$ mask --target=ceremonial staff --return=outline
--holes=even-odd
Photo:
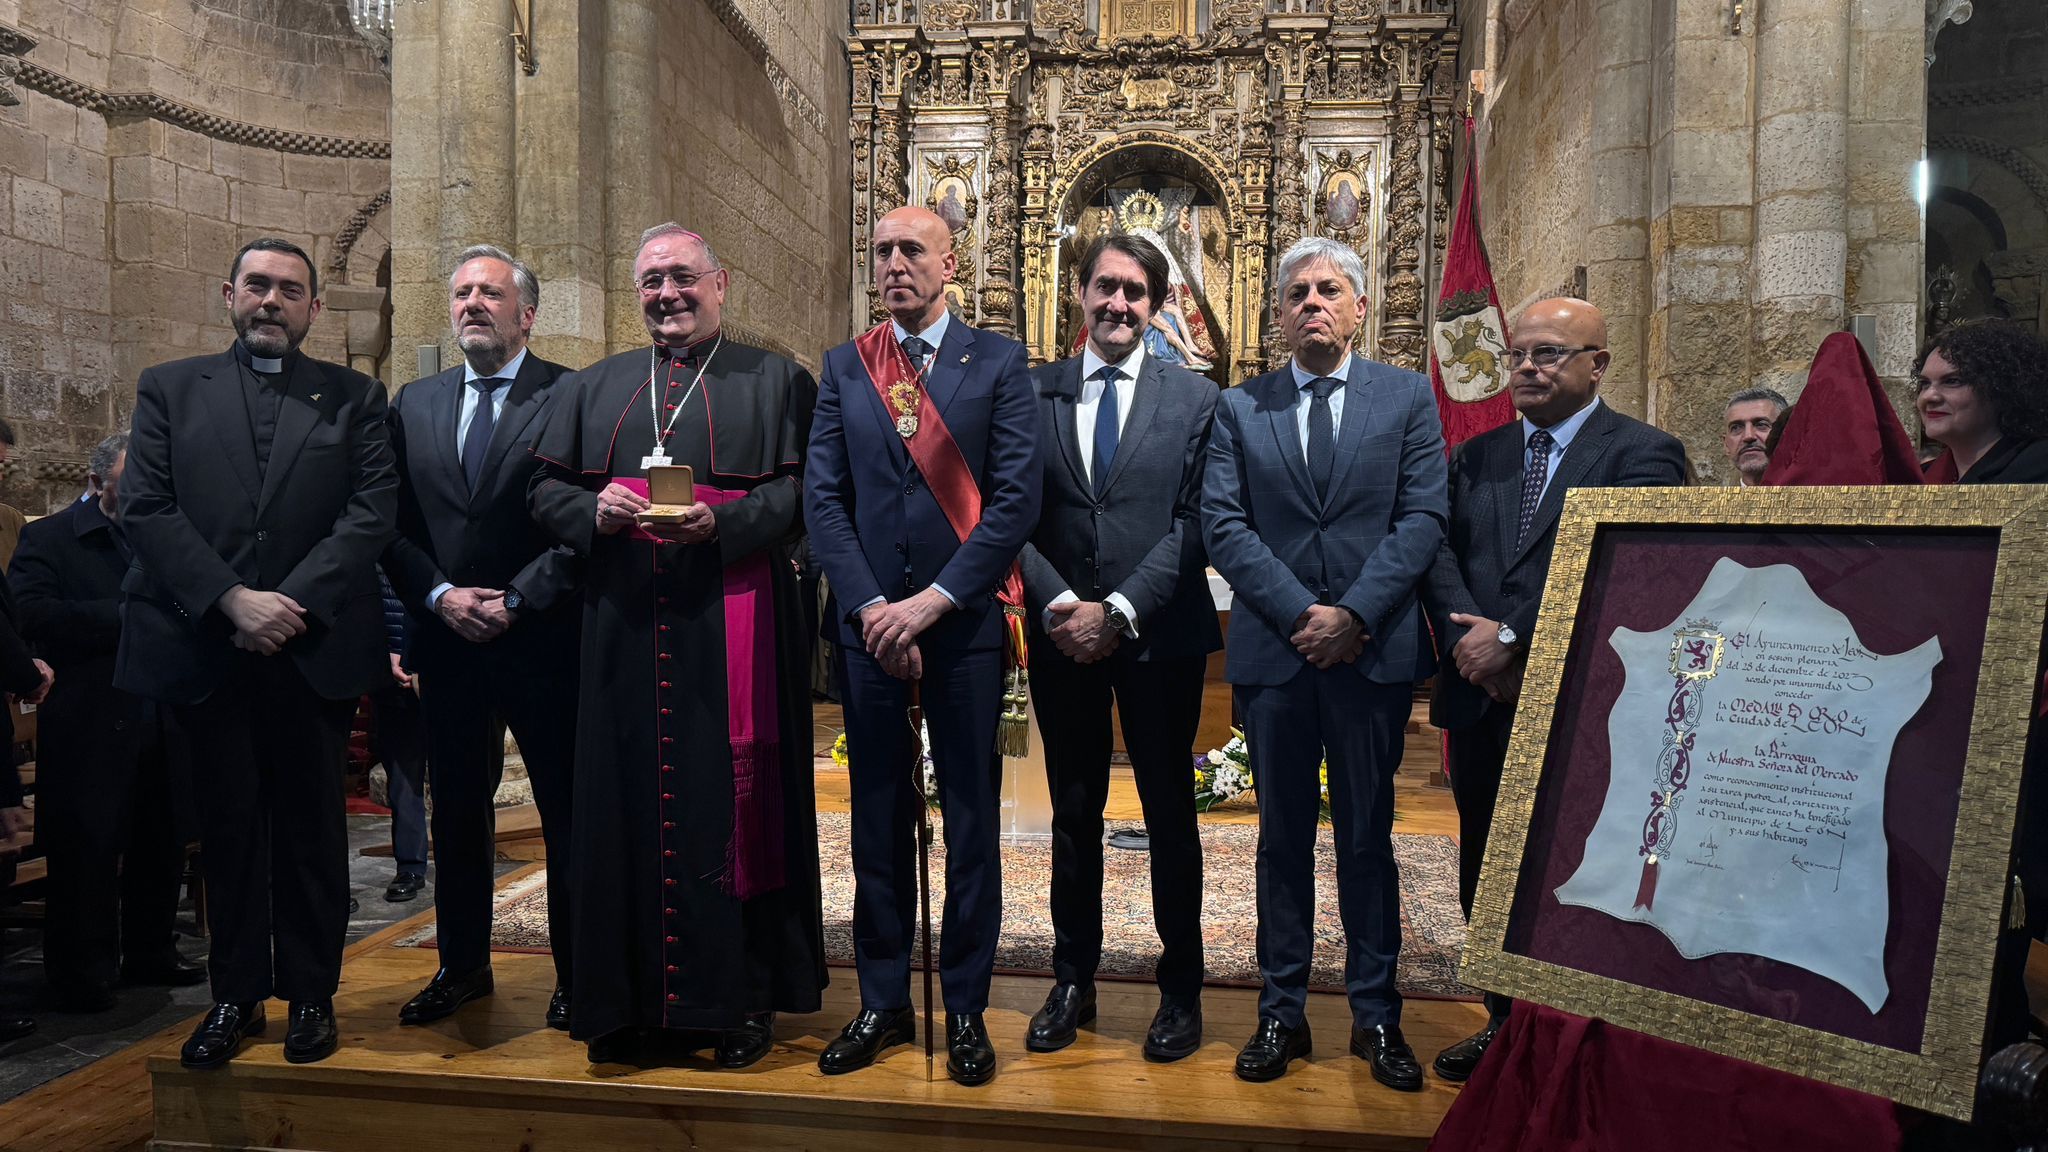
[[[932,839],[929,803],[925,795],[922,765],[924,748],[923,717],[920,696],[920,680],[914,679],[910,682],[907,718],[913,735],[911,769],[914,802],[918,813],[916,825],[919,875],[919,897],[922,922],[921,963],[923,971],[924,1029],[928,1083],[935,1081],[934,1002],[934,971],[932,961],[931,881],[929,856]]]

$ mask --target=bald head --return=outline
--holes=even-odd
[[[872,250],[874,280],[886,309],[907,330],[915,334],[935,323],[945,310],[944,288],[958,267],[949,226],[935,213],[917,206],[905,206],[887,213],[876,225]]]
[[[1571,417],[1593,401],[1609,361],[1605,318],[1595,306],[1583,300],[1561,297],[1539,301],[1524,310],[1516,322],[1510,342],[1511,397],[1516,409],[1536,427],[1547,428]]]

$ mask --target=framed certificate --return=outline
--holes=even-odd
[[[1575,490],[1565,504],[1472,917],[1463,977],[1477,986],[1962,1119],[1970,1116],[2008,875],[2022,757],[2036,698],[2048,576],[2048,488],[1961,487]]]

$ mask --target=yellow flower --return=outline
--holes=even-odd
[[[835,765],[842,768],[847,767],[849,763],[849,757],[847,749],[847,737],[845,732],[841,731],[836,737],[830,749],[830,756]]]

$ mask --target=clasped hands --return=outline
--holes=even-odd
[[[279,592],[253,589],[238,584],[221,595],[216,603],[235,629],[232,641],[235,647],[266,656],[276,654],[287,642],[306,631],[306,609],[291,597]]]
[[[476,587],[450,587],[435,601],[434,610],[443,622],[460,637],[471,642],[484,642],[494,639],[508,629],[516,620],[516,613],[504,604],[504,590]]]
[[[594,527],[599,535],[611,535],[635,525],[637,514],[652,506],[647,497],[613,481],[598,493]],[[690,505],[679,522],[652,522],[642,525],[649,533],[667,541],[688,544],[702,543],[713,538],[716,530],[715,516],[707,504],[701,501]]]
[[[1461,676],[1484,690],[1494,702],[1513,704],[1518,698],[1524,672],[1513,648],[1501,643],[1498,637],[1499,622],[1482,617],[1463,613],[1452,613],[1449,618],[1453,624],[1468,629],[1452,648],[1453,660]]]
[[[941,592],[929,587],[901,601],[873,603],[860,611],[860,619],[863,642],[868,652],[890,676],[907,680],[920,679],[923,671],[922,656],[917,644],[918,636],[954,606]]]
[[[1078,599],[1049,605],[1047,609],[1057,620],[1047,634],[1062,654],[1080,664],[1088,664],[1100,661],[1113,653],[1120,644],[1123,635],[1109,625],[1106,606],[1101,602],[1082,601]]]
[[[1317,669],[1328,669],[1340,663],[1349,664],[1356,661],[1369,637],[1357,617],[1349,610],[1340,606],[1316,604],[1311,606],[1297,618],[1289,643]]]

